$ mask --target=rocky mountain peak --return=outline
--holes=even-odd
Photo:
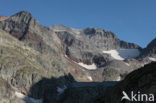
[[[92,35],[96,33],[96,29],[95,28],[91,28],[89,27],[85,29],[84,28],[84,33],[88,35]]]
[[[23,15],[27,15],[32,16],[32,14],[30,12],[26,11],[21,11],[17,13],[12,16],[18,15],[20,16]]]
[[[39,31],[40,26],[38,22],[34,18],[31,14],[32,13],[30,13],[26,11],[22,11],[20,12],[19,12],[11,16],[7,19],[2,21],[0,21],[0,29],[1,29],[8,32],[20,40],[24,39],[26,36],[26,34],[35,33],[33,32]],[[33,35],[30,35],[29,38],[33,37]]]
[[[98,28],[89,27],[84,29],[83,30],[84,34],[87,35],[100,35],[107,38],[116,38],[117,39],[116,35],[110,31],[105,30]]]
[[[155,47],[156,45],[156,38],[152,40],[147,47],[148,48]]]
[[[146,48],[144,48],[141,54],[141,57],[148,57],[148,56],[152,57],[156,57],[156,38],[154,39],[148,44]]]
[[[29,25],[31,21],[35,21],[35,20],[31,14],[31,13],[24,11],[20,11],[22,12],[19,12],[9,17],[8,18],[8,19],[1,21],[0,22],[0,28],[6,31],[11,32],[9,31],[14,31],[19,32],[20,31],[24,32],[26,28],[28,28]]]
[[[13,15],[8,19],[11,20],[15,22],[24,23],[29,23],[32,18],[34,19],[32,15],[30,15],[32,14],[26,11],[23,11],[19,12]]]

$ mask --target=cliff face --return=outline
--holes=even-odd
[[[143,51],[142,54],[142,56],[146,57],[145,56],[155,57],[156,51],[156,38],[152,40]]]
[[[153,39],[147,46],[147,47],[142,50],[139,57],[138,58],[139,60],[144,61],[145,64],[147,64],[151,62],[155,62],[156,60],[156,39]]]
[[[131,99],[131,93],[132,91],[137,94],[139,90],[140,94],[152,94],[156,95],[156,90],[155,92],[156,87],[155,85],[156,81],[155,83],[156,76],[155,78],[156,70],[155,72],[156,67],[156,63],[152,63],[147,65],[146,65],[143,67],[139,69],[134,71],[126,76],[126,78],[122,81],[113,87],[109,89],[105,95],[100,97],[101,96],[97,97],[97,98],[94,103],[127,103],[131,102],[129,100],[125,100],[121,101],[122,98],[124,94],[123,93],[124,90],[125,92]],[[142,103],[147,103],[150,101],[144,101],[146,100],[142,101]]]
[[[96,51],[96,49],[99,50],[101,49],[102,50],[121,49],[140,48],[138,45],[119,40],[114,33],[113,33],[109,31],[104,30],[97,28],[87,28],[79,30],[73,29],[60,25],[55,25],[50,28],[56,32],[57,32],[58,36],[63,40],[66,45],[71,46],[78,46],[79,48],[91,50],[94,48]]]

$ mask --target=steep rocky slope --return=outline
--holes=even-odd
[[[148,63],[152,61],[156,61],[156,39],[153,39],[147,46],[147,47],[143,49],[139,58],[140,59],[144,61],[146,63]]]
[[[39,31],[45,30],[41,28],[45,28],[48,32],[44,32],[42,39],[38,39],[40,38],[41,31],[40,34],[36,33],[36,30],[32,31],[26,26],[28,26],[27,19],[32,16],[29,16],[32,14],[25,12],[20,12],[3,21],[0,22],[2,26],[1,26],[4,31],[0,30],[0,49],[1,53],[0,58],[0,62],[1,66],[0,71],[0,77],[4,79],[12,87],[16,91],[23,94],[28,95],[34,98],[38,98],[39,99],[44,97],[45,91],[48,91],[46,88],[46,83],[45,85],[43,81],[37,86],[41,87],[42,86],[44,88],[39,88],[31,89],[34,84],[35,84],[44,78],[57,78],[61,76],[64,76],[58,80],[60,82],[50,84],[52,88],[55,88],[54,91],[49,91],[50,92],[55,93],[55,99],[58,96],[57,87],[62,88],[63,85],[69,86],[72,79],[71,77],[67,77],[65,76],[69,74],[67,73],[72,73],[75,77],[78,80],[87,81],[88,79],[88,73],[84,71],[80,68],[76,66],[71,64],[68,60],[65,59],[64,55],[61,54],[61,50],[58,49],[57,46],[59,43],[56,45],[52,42],[56,41],[58,43],[57,37],[51,35],[53,32],[48,30],[48,28],[40,26],[39,23],[37,27],[42,27],[38,29]],[[48,40],[43,40],[44,36],[45,36],[49,35],[48,34],[52,36],[47,37],[47,39],[51,39],[49,43]],[[37,34],[28,35],[32,33],[32,32]],[[26,36],[30,36],[30,38],[28,37]],[[25,35],[24,37],[22,36]],[[39,92],[42,91],[44,92]]]
[[[138,101],[134,102],[136,101],[131,102],[127,100],[125,100],[121,101],[122,98],[124,94],[121,93],[123,92],[124,90],[131,99],[131,93],[132,91],[137,94],[139,90],[140,94],[152,94],[156,95],[156,90],[155,92],[156,86],[155,87],[156,81],[155,82],[156,77],[156,69],[155,71],[156,67],[156,63],[152,63],[147,65],[146,65],[143,67],[139,69],[134,71],[128,75],[127,75],[125,79],[113,87],[109,89],[105,95],[100,97],[101,96],[97,97],[97,100],[93,103],[150,103],[152,102],[147,101],[146,101],[144,97],[144,100],[145,101],[136,102]],[[136,95],[135,97],[137,97]],[[153,101],[152,103],[153,103],[154,103]]]
[[[156,53],[156,38],[152,40],[143,51],[142,54],[142,56],[150,56],[155,57]]]
[[[47,60],[48,59],[43,58],[39,52],[27,46],[26,45],[10,35],[4,31],[0,30],[0,55],[0,78],[6,82],[1,81],[0,85],[1,84],[8,83],[12,89],[13,90],[14,90],[13,94],[14,96],[16,91],[17,92],[27,95],[28,95],[35,98],[42,98],[45,92],[44,89],[45,91],[46,85],[43,83],[42,82],[39,86],[43,85],[43,88],[38,89],[37,92],[32,90],[31,91],[32,86],[44,78],[50,78],[55,77],[55,78],[69,74],[63,70],[57,71],[59,70],[54,69],[55,67],[51,68],[50,70],[43,65],[41,64],[46,64]],[[60,86],[61,89],[62,85],[66,85],[68,87],[70,84],[70,77],[66,78],[64,77],[59,80],[59,84],[53,83],[51,86],[51,87],[56,88]],[[3,88],[7,88],[5,86],[1,85],[2,91],[2,93],[6,91],[3,90]],[[7,89],[9,90],[5,92],[11,92],[11,90]],[[44,92],[40,92],[41,89]],[[54,65],[60,65],[58,64],[54,63],[56,64]],[[8,97],[12,97],[10,96],[8,95]],[[3,98],[3,94],[2,97],[0,98]],[[55,62],[57,60],[56,58]],[[62,68],[57,68],[60,69]]]
[[[67,65],[70,64],[65,62],[67,62],[61,49],[61,45],[60,40],[54,32],[48,28],[41,25],[33,18],[31,14],[25,11],[23,11],[13,15],[4,21],[0,21],[0,28],[7,32],[21,41],[25,43],[24,44],[34,49],[40,53],[43,58],[47,58],[45,60],[46,62],[44,63],[40,62],[43,66],[43,67],[48,69],[49,73],[50,73],[51,68],[55,68],[56,72],[59,71],[63,72],[62,71],[66,72],[69,70],[67,69],[73,68],[73,66],[71,65]],[[78,78],[76,79],[82,79],[78,77],[83,77],[83,75],[81,76],[77,76]],[[61,76],[57,74],[56,76],[58,77]],[[74,71],[75,70],[70,71],[73,73]],[[83,70],[79,70],[80,73]],[[75,65],[74,67],[75,68]]]
[[[14,98],[15,100],[15,94],[14,96],[13,90],[10,86],[4,79],[0,78],[0,102],[3,103],[10,103]]]

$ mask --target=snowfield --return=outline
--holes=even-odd
[[[125,62],[126,65],[129,66],[130,66],[130,64]]]
[[[150,57],[149,58],[148,56],[149,60],[154,61],[156,61],[156,58]]]
[[[90,65],[84,64],[83,62],[79,62],[79,63],[72,60],[73,62],[89,70],[96,70],[97,68],[95,64],[94,63]],[[66,55],[64,56],[69,59],[71,59]]]
[[[138,56],[139,56],[140,53],[138,49],[121,49],[119,50],[115,50],[103,51],[103,53],[109,54],[115,59],[119,60],[123,60],[127,58],[134,58]]]
[[[89,70],[96,70],[97,68],[95,64],[94,63],[90,65],[85,64],[81,62],[80,62],[77,64]]]
[[[15,92],[16,97],[20,98],[21,99],[26,102],[31,103],[42,103],[42,99],[35,99],[27,96],[19,92]]]
[[[92,77],[90,76],[86,77],[91,81],[93,81]]]
[[[53,29],[55,32],[65,32],[67,31],[73,34],[74,33],[74,34],[80,34],[80,30],[77,30],[78,29],[70,28],[71,30],[68,30],[68,28],[67,27],[55,27]],[[72,30],[72,31],[71,31]]]
[[[119,77],[121,76],[117,77],[116,81],[121,81],[121,77]]]

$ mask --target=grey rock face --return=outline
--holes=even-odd
[[[148,45],[142,52],[141,56],[145,56],[143,57],[147,56],[156,57],[156,39],[153,39]]]
[[[142,49],[137,45],[132,43],[128,43],[124,41],[119,40],[112,32],[96,28],[90,28],[82,29],[78,30],[69,28],[61,25],[55,25],[49,29],[55,31],[57,35],[60,39],[63,45],[62,46],[64,52],[68,57],[74,61],[78,62],[82,62],[86,64],[90,64],[94,63],[98,66],[96,67],[101,67],[105,65],[107,61],[111,61],[112,60],[110,56],[110,55],[105,54],[101,51],[107,50],[118,49]],[[102,63],[104,64],[101,64]]]
[[[0,102],[3,103],[9,103],[14,99],[15,99],[14,91],[13,90],[11,87],[4,79],[0,78]]]
[[[1,66],[0,71],[0,77],[1,77],[20,92],[26,94],[24,95],[29,95],[29,93],[31,97],[39,98],[39,99],[44,96],[43,95],[41,91],[40,93],[38,88],[37,92],[33,91],[31,92],[29,91],[32,85],[38,82],[43,78],[48,78],[55,77],[55,78],[66,75],[72,70],[72,74],[74,70],[75,70],[71,64],[67,63],[67,60],[62,56],[61,51],[58,46],[60,45],[56,35],[53,35],[53,31],[49,30],[49,29],[38,24],[31,15],[30,13],[26,12],[20,12],[3,21],[0,21],[0,28],[3,30],[0,30],[1,43],[0,48],[0,62]],[[83,75],[80,77],[82,78],[88,74],[81,71],[83,70],[78,70],[82,72],[80,72],[74,77],[80,78],[78,75]],[[65,79],[63,79],[59,82],[63,85],[65,85]],[[55,83],[54,88],[56,88],[60,84],[56,84]],[[47,86],[43,86],[44,89]],[[58,93],[56,93],[56,99]],[[49,93],[52,91],[48,91]],[[12,37],[14,36],[15,38]]]
[[[120,49],[124,49],[137,48],[141,48],[137,45],[132,43],[128,43],[124,41],[120,41],[112,32],[103,30],[102,29],[94,28],[89,28],[78,30],[72,29],[74,30],[65,29],[68,27],[64,27],[63,31],[61,28],[59,31],[59,27],[56,28],[58,28],[56,32],[59,37],[67,46],[75,48],[81,48],[83,51],[83,49],[88,50],[92,50],[94,47],[94,50],[103,50]],[[55,26],[55,30],[54,27],[51,27],[51,29],[55,31],[56,27]]]
[[[104,50],[119,49],[125,49],[134,48],[138,48],[140,47],[132,43],[128,43],[124,41],[120,41],[116,36],[115,34],[109,31],[104,30],[96,28],[87,28],[83,30],[83,33],[89,37],[90,39],[90,41],[94,42],[94,43],[97,48],[99,47]]]
[[[94,103],[124,103],[122,102],[127,103],[131,103],[127,100],[125,100],[121,101],[122,95],[123,97],[122,91],[125,91],[129,96],[131,95],[131,91],[134,91],[132,92],[137,93],[139,90],[141,94],[153,94],[155,95],[156,94],[155,87],[156,89],[155,83],[156,85],[155,78],[156,80],[155,76],[156,70],[155,72],[156,67],[156,63],[152,63],[147,65],[146,65],[143,67],[139,69],[134,71],[126,76],[126,78],[122,81],[113,87],[109,89],[105,95],[100,97],[101,96],[97,97],[97,98]],[[142,101],[142,103],[148,103],[148,101]]]
[[[15,96],[15,92],[17,91],[21,93],[26,95],[30,95],[30,97],[38,98],[39,99],[43,98],[45,91],[44,89],[42,91],[44,92],[40,92],[41,88],[37,88],[37,85],[33,92],[30,90],[34,84],[36,84],[43,78],[51,78],[51,76],[58,77],[61,75],[66,75],[64,71],[60,70],[60,71],[58,71],[54,69],[55,67],[50,70],[47,68],[42,67],[45,65],[47,58],[46,60],[43,56],[41,59],[41,54],[37,51],[34,50],[15,38],[14,38],[4,31],[0,30],[0,37],[2,41],[1,40],[0,47],[0,78],[5,81],[0,81],[0,88],[2,88],[2,91],[0,90],[1,93],[0,98],[4,98],[1,100],[0,101],[0,102],[5,103],[10,103],[9,101],[14,98],[11,97],[12,95]],[[50,82],[46,82],[46,84],[52,85],[55,90],[56,91],[56,88],[61,85],[69,85],[70,81],[65,79],[66,78],[63,78],[59,80],[59,83],[51,82],[50,81],[51,84],[48,83]],[[44,83],[39,85],[40,86],[44,88],[49,88],[50,89],[52,87],[47,87]],[[56,99],[57,97],[57,92],[52,92],[51,96],[52,95],[55,94]],[[20,100],[15,98],[14,102],[17,103],[16,100],[19,103]],[[59,69],[61,69],[57,67],[57,65],[60,66],[54,62],[56,67]],[[6,99],[8,101],[3,102],[3,99],[5,100]],[[49,91],[45,93],[51,93],[51,91]],[[2,85],[5,83],[7,83],[7,85]],[[8,94],[11,92],[13,94]],[[40,64],[43,63],[44,65]],[[14,87],[11,89],[9,88]]]
[[[125,76],[126,75],[131,71],[132,71],[130,66],[127,66],[123,61],[113,60],[108,62],[107,62],[104,67],[102,67],[99,69],[95,71],[90,71],[92,78],[96,81],[102,81],[100,82],[105,81],[118,81],[122,80]]]
[[[7,33],[1,30],[0,31],[0,39],[1,37],[0,49],[1,53],[0,54],[0,65],[1,63],[0,70],[0,77],[4,79],[7,83],[15,88],[16,88],[23,93],[27,94],[31,85],[41,79],[42,76],[45,75],[43,67],[37,63],[36,58],[37,60],[37,52],[26,46],[22,43],[16,39],[11,36]]]
[[[153,39],[147,46],[147,47],[142,50],[141,49],[141,54],[140,55],[137,59],[140,61],[141,61],[145,62],[143,63],[146,64],[156,61],[156,39]]]
[[[0,21],[0,28],[5,31],[9,32],[10,34],[18,39],[23,41],[30,46],[41,52],[46,52],[45,50],[50,47],[43,41],[42,32],[46,32],[47,29],[38,24],[38,22],[34,19],[30,13],[23,11],[18,13],[14,15],[13,15],[7,19],[2,21]]]

